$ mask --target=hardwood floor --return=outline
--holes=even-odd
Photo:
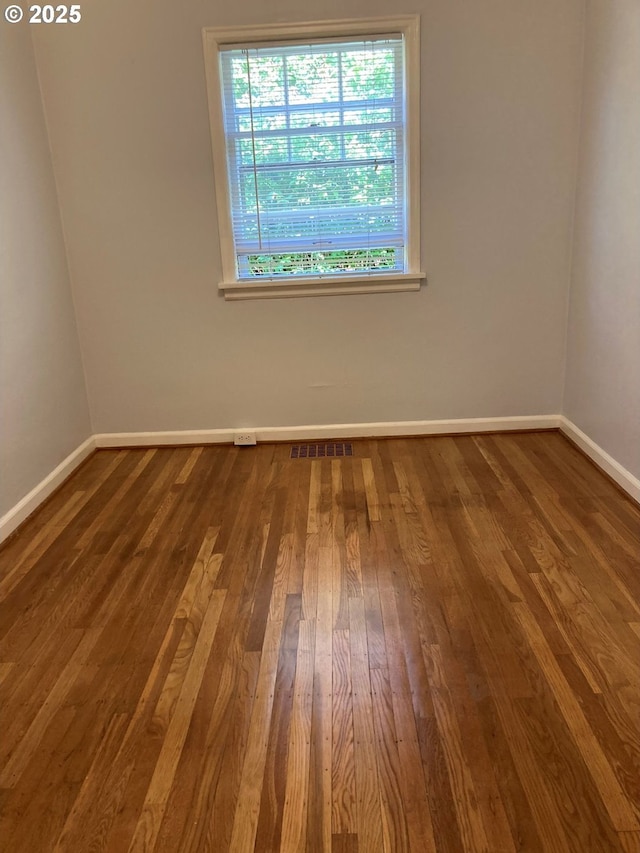
[[[98,451],[0,552],[0,690],[3,696],[0,765],[0,848],[11,853],[126,851],[283,851],[495,853],[640,852],[640,511],[556,432],[354,442],[353,458],[290,461],[287,445]]]

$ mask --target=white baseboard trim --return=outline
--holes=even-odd
[[[640,481],[563,415],[551,415],[441,420],[312,425],[254,428],[246,424],[232,429],[113,433],[97,434],[87,439],[19,502],[0,519],[0,542],[4,541],[96,448],[140,447],[232,443],[236,431],[241,429],[255,431],[258,442],[406,436],[421,436],[449,434],[559,429],[635,500],[640,502]]]
[[[633,475],[569,420],[561,415],[560,422],[560,430],[570,439],[600,468],[608,475],[625,491],[636,501],[640,503],[640,480]]]
[[[55,489],[64,482],[85,459],[92,453],[96,446],[94,437],[92,436],[86,440],[68,456],[46,477],[0,519],[0,542],[4,541],[29,515],[34,512]]]
[[[142,432],[98,434],[94,436],[97,448],[181,445],[219,443],[232,443],[236,430],[254,431],[258,442],[350,438],[413,436],[541,429],[558,429],[560,422],[560,415],[544,415],[491,418],[340,424],[309,425],[282,427],[256,427],[245,424],[234,429],[197,430],[157,432]]]

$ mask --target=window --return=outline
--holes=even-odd
[[[417,119],[418,115],[418,23],[416,17],[339,23],[283,25],[252,30],[204,30],[204,39],[224,281],[219,285],[229,299],[418,289],[423,275],[419,270]]]

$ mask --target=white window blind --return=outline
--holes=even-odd
[[[296,44],[288,43],[223,47],[220,52],[227,161],[232,225],[238,276],[240,280],[302,276],[386,273],[405,270],[406,229],[404,80],[402,35]]]

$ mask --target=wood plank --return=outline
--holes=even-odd
[[[260,812],[256,838],[256,849],[279,849],[281,840],[282,825],[287,779],[287,768],[291,714],[299,637],[300,633],[299,628],[302,612],[301,594],[292,594],[287,596],[284,615],[282,636],[274,692],[274,702],[260,806]]]
[[[365,623],[364,604],[362,600],[352,598],[349,603],[350,621],[349,633],[350,643],[351,676],[353,695],[354,749],[356,776],[357,816],[359,846],[364,850],[383,850],[383,838],[374,726]]]
[[[234,819],[231,840],[231,849],[240,853],[253,851],[258,820],[261,794],[273,705],[275,679],[282,627],[282,622],[267,621],[255,699],[252,710],[248,741],[238,796],[238,805]]]
[[[313,698],[315,625],[310,621],[300,621],[293,700],[291,712],[291,724],[286,775],[286,787],[283,813],[281,849],[295,853],[306,850],[306,830],[309,793],[309,771],[311,727],[311,713]]]
[[[429,651],[432,668],[430,675],[432,683],[432,696],[440,737],[443,745],[449,776],[457,811],[457,818],[465,850],[488,853],[490,849],[486,831],[478,805],[478,799],[468,760],[463,749],[461,733],[452,708],[452,702],[447,690],[441,654],[438,646],[432,646]]]
[[[402,777],[395,724],[392,692],[386,672],[380,669],[373,669],[370,674],[371,682],[374,728],[376,739],[376,750],[383,829],[383,843],[385,851],[401,853],[410,849],[409,833],[407,826],[407,815],[404,808],[402,785]]]
[[[206,663],[210,653],[221,612],[227,592],[216,590],[211,594],[180,691],[175,703],[175,708],[167,727],[161,751],[146,796],[142,812],[129,848],[131,852],[141,850],[153,849],[161,823],[176,769],[187,733]]]
[[[332,749],[331,753],[332,765],[332,832],[337,835],[350,835],[356,833],[357,825],[355,775],[354,738],[350,651],[349,646],[349,629],[334,631],[332,646]]]
[[[362,460],[362,469],[366,499],[369,521],[375,522],[380,520],[380,511],[375,479],[371,460],[366,458]]]
[[[309,851],[330,849],[332,830],[332,767],[331,752],[333,696],[332,687],[333,587],[334,573],[332,564],[333,548],[318,546],[317,586],[315,620],[313,698],[310,740],[309,786],[310,790],[307,821],[308,829],[306,846]]]

